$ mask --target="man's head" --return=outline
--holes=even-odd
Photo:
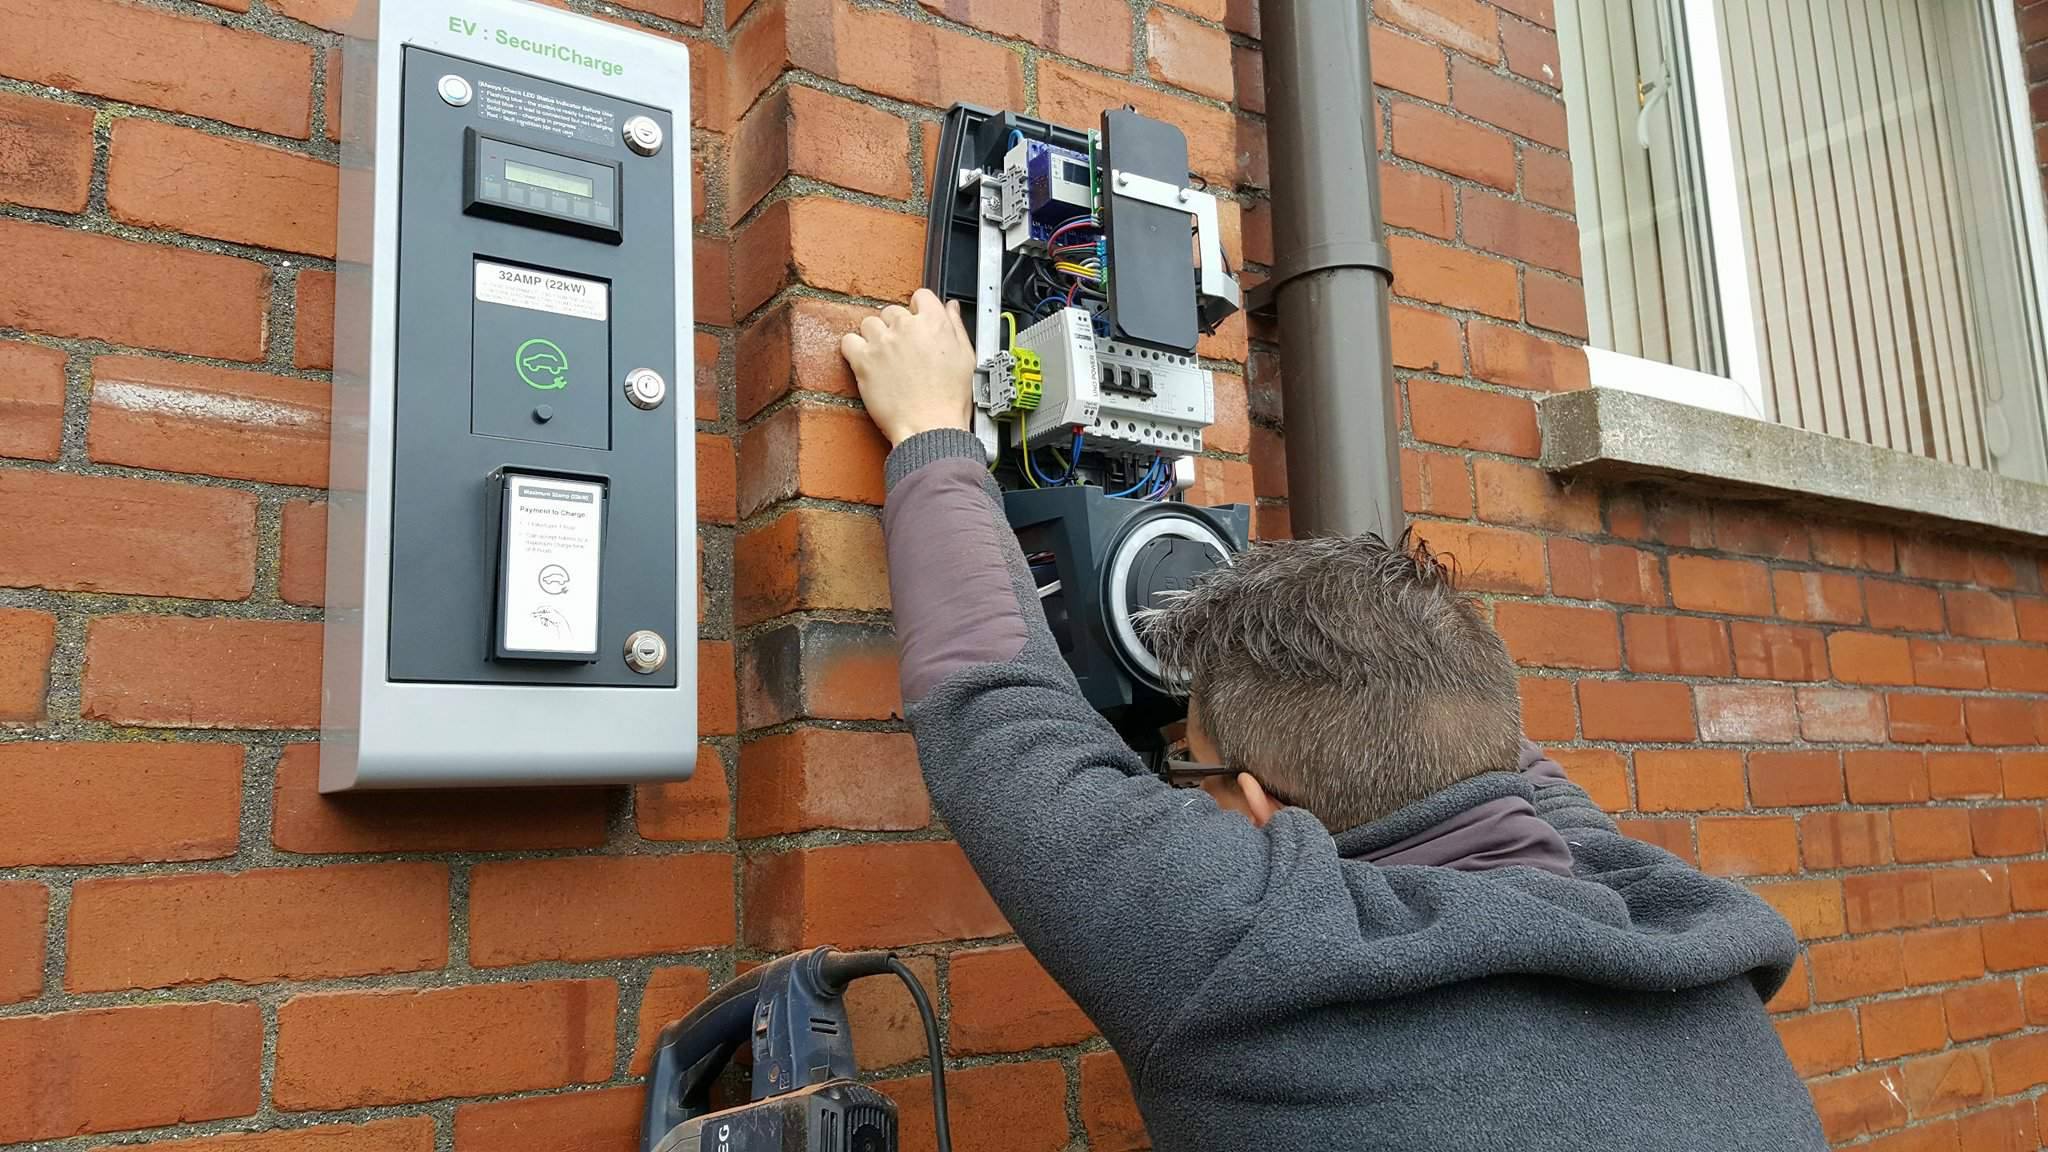
[[[1211,746],[1223,765],[1250,773],[1275,798],[1307,809],[1335,831],[1367,823],[1467,777],[1515,767],[1522,736],[1517,676],[1503,644],[1472,603],[1456,591],[1448,569],[1423,547],[1366,536],[1263,544],[1207,576],[1145,620],[1146,638],[1171,676],[1189,686],[1191,735]]]

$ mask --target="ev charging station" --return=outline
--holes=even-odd
[[[697,747],[689,57],[683,44],[520,0],[363,0],[344,51],[341,207],[320,790],[621,782],[689,777]]]

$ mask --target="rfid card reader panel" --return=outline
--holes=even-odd
[[[321,789],[673,780],[690,775],[696,747],[694,409],[675,392],[692,377],[688,55],[681,45],[581,16],[510,0],[455,0],[429,7],[389,1],[360,4],[343,68],[343,166]]]

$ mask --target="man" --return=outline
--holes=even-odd
[[[957,313],[923,290],[843,339],[867,409],[892,445],[884,519],[907,709],[934,804],[1025,944],[1101,1029],[1124,1063],[1153,1141],[1164,1150],[1495,1149],[1824,1150],[1812,1103],[1784,1054],[1762,1004],[1783,983],[1797,947],[1787,924],[1741,886],[1699,874],[1662,850],[1627,839],[1556,766],[1522,741],[1514,669],[1498,637],[1429,556],[1368,538],[1267,545],[1203,581],[1153,621],[1151,639],[1166,665],[1190,677],[1189,743],[1197,758],[1230,769],[1195,792],[1159,781],[1084,702],[1051,637],[970,425],[973,352]]]

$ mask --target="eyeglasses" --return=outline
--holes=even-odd
[[[1174,788],[1200,788],[1204,779],[1219,777],[1235,778],[1243,769],[1176,759],[1164,759],[1157,773]],[[1261,784],[1268,798],[1282,807],[1299,807],[1293,801],[1268,785],[1262,779]]]
[[[1176,759],[1169,759],[1163,762],[1160,774],[1168,783],[1177,788],[1199,788],[1204,778],[1236,776],[1240,770],[1230,767]]]

